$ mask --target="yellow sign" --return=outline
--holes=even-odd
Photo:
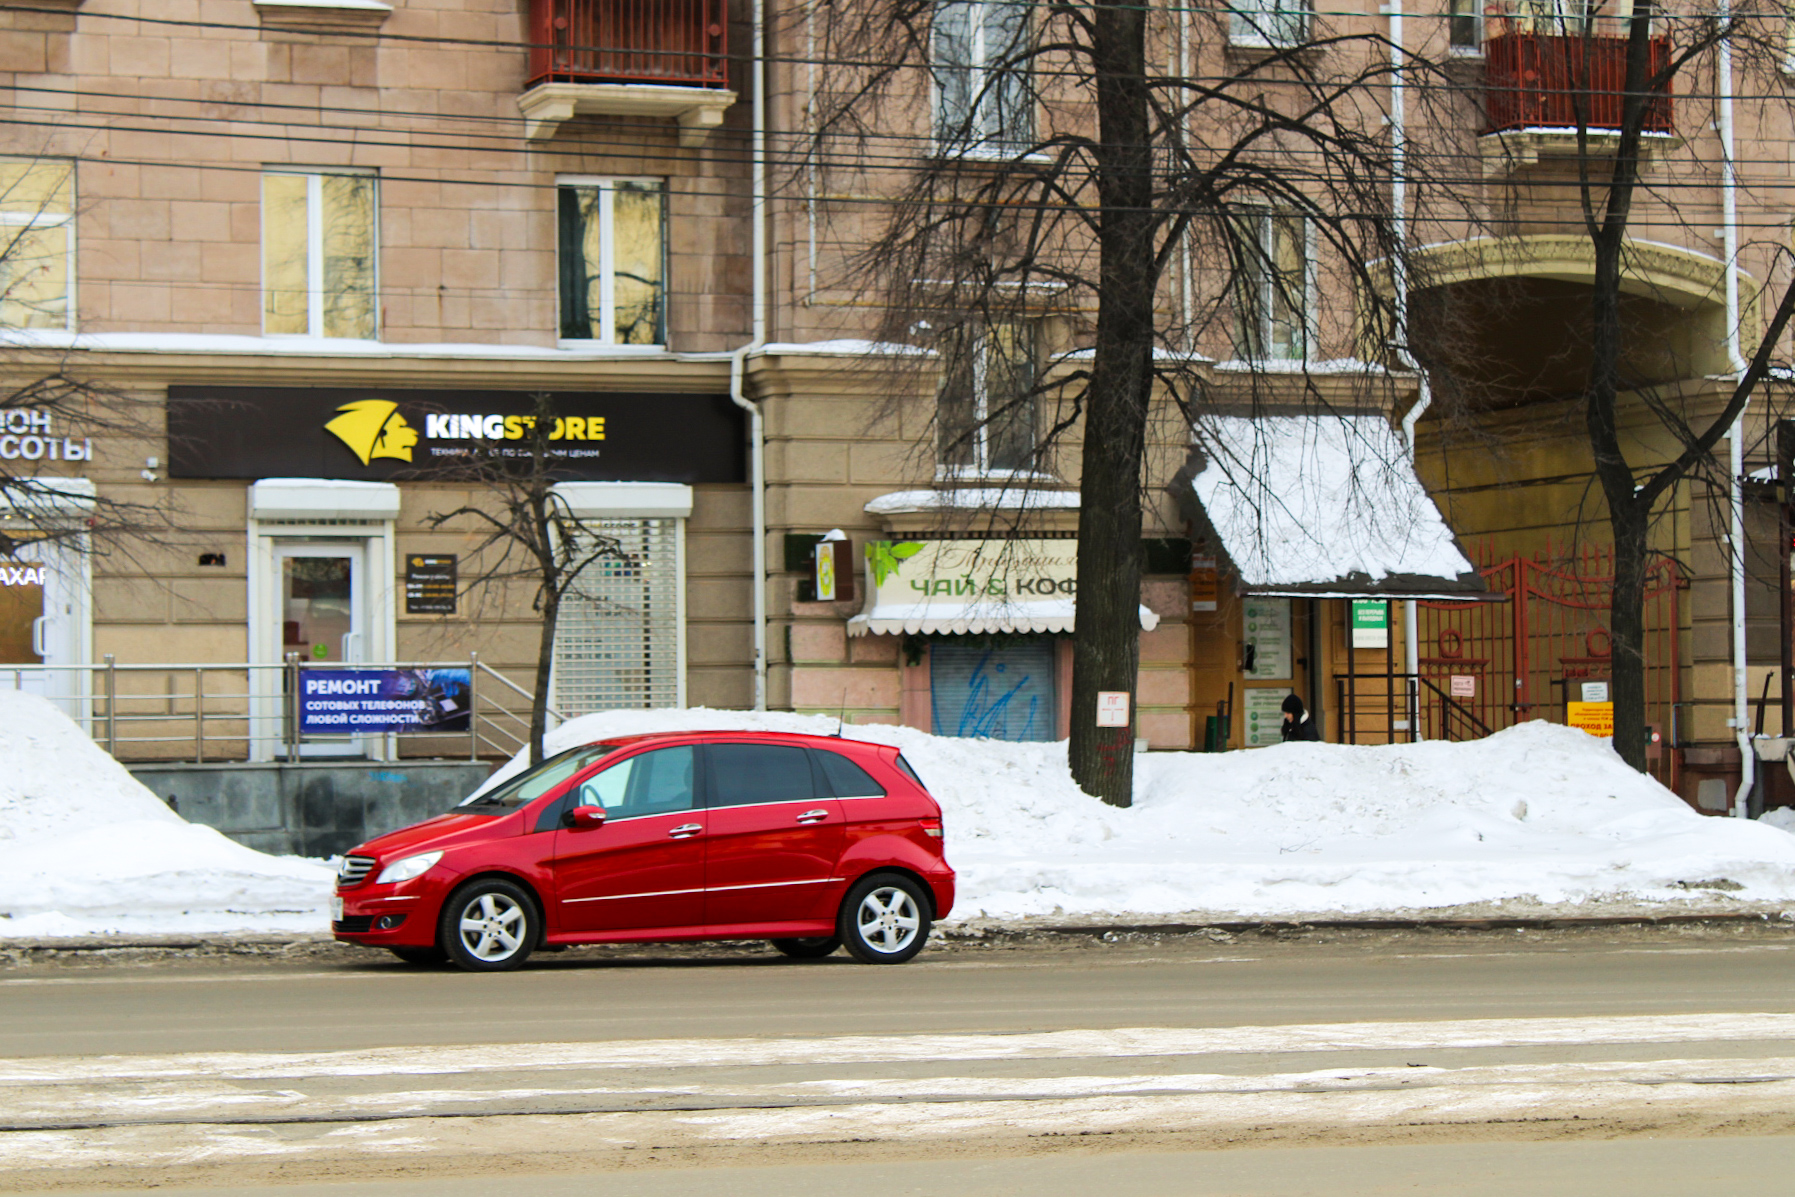
[[[1566,721],[1568,726],[1582,730],[1593,736],[1608,738],[1613,737],[1613,704],[1609,702],[1568,702],[1566,706]]]
[[[371,399],[352,402],[338,408],[339,415],[324,427],[338,437],[366,465],[374,458],[395,458],[408,462],[412,461],[412,450],[419,440],[418,434],[398,412],[397,404],[386,400]]]

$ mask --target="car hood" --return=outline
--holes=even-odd
[[[508,816],[479,815],[451,812],[373,838],[352,850],[353,854],[374,856],[384,861],[406,854],[484,840],[510,833],[516,812]]]

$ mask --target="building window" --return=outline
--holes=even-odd
[[[943,153],[1010,155],[1026,152],[1032,141],[1032,111],[1028,82],[1029,6],[1024,3],[1005,3],[986,0],[950,0],[935,7],[933,33],[937,144]]]
[[[666,343],[667,216],[665,186],[658,180],[563,179],[558,190],[560,339],[608,344],[654,346]]]
[[[0,159],[0,268],[0,326],[9,328],[67,330],[73,325],[72,291],[74,242],[73,208],[74,164],[57,160]]]
[[[1299,45],[1307,39],[1311,10],[1309,0],[1231,0],[1229,40],[1232,45],[1277,48]]]
[[[1025,322],[989,326],[952,337],[945,348],[946,370],[938,401],[939,461],[943,475],[1028,472],[1036,466],[1037,419],[1035,329]]]
[[[267,171],[263,177],[263,327],[266,334],[365,339],[377,337],[376,276],[377,179],[367,172]]]
[[[1450,0],[1448,16],[1449,48],[1454,55],[1472,55],[1481,54],[1484,33],[1483,24],[1482,0]]]
[[[618,555],[597,558],[583,569],[563,600],[555,635],[553,675],[556,707],[569,716],[600,710],[666,708],[680,704],[680,652],[681,520],[669,518],[637,519],[603,518],[584,521],[587,528],[616,542]]]
[[[1306,224],[1302,218],[1261,211],[1236,216],[1235,270],[1236,352],[1246,360],[1299,360],[1307,358],[1310,284]]]

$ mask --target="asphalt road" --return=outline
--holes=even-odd
[[[901,968],[790,962],[758,947],[589,950],[548,957],[521,973],[485,976],[409,968],[373,955],[328,950],[290,959],[125,959],[32,965],[0,971],[0,1190],[243,1191],[290,1183],[291,1197],[450,1197],[493,1190],[558,1197],[603,1179],[608,1194],[817,1194],[872,1183],[892,1193],[1214,1193],[1362,1192],[1669,1193],[1786,1185],[1795,1145],[1795,930],[1751,926],[1725,930],[1333,934],[1039,939],[946,945]]]

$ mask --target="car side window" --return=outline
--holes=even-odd
[[[711,806],[726,806],[813,800],[817,795],[809,755],[803,747],[763,744],[720,743],[708,745]]]
[[[573,804],[601,805],[610,820],[623,819],[690,810],[696,806],[694,779],[696,754],[694,746],[687,745],[653,750],[621,761],[588,779],[576,789]]]
[[[822,749],[813,749],[813,754],[820,768],[828,789],[826,796],[841,798],[862,797],[884,797],[886,792],[863,768],[842,754]]]

